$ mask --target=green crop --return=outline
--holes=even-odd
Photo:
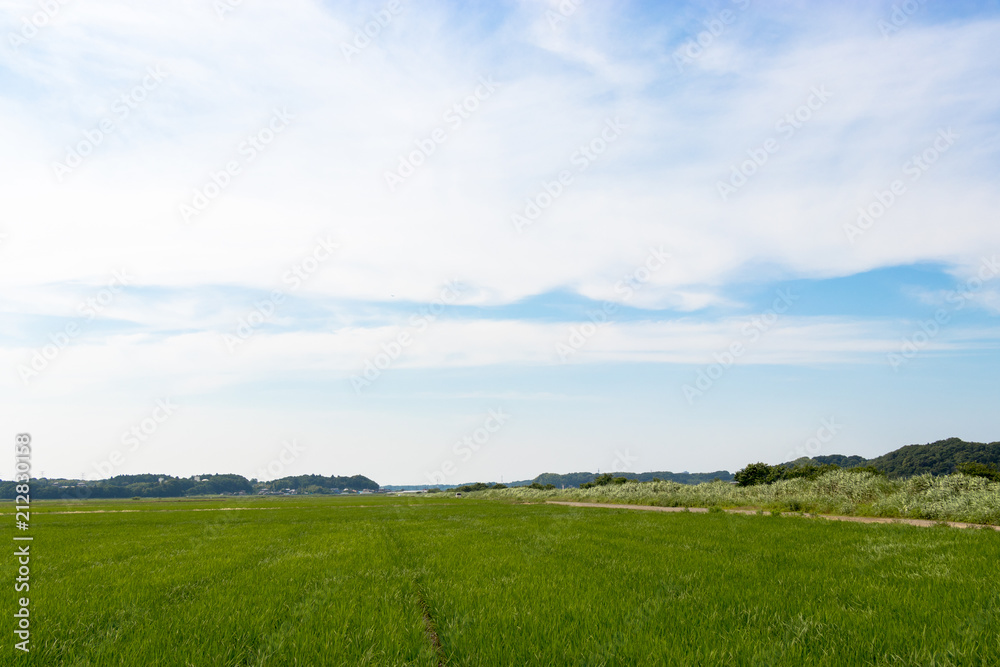
[[[468,498],[309,497],[154,502],[36,503],[32,506],[31,654],[15,655],[9,638],[6,664],[115,666],[120,665],[632,665],[987,664],[1000,654],[1000,536],[997,532],[838,523],[784,516],[637,512],[626,510],[504,503]],[[0,574],[13,590],[14,558],[0,560]],[[10,545],[13,516],[7,513],[1,531]]]

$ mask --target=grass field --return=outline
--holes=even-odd
[[[9,664],[62,665],[639,665],[676,664],[795,665],[959,665],[995,663],[1000,652],[1000,534],[995,532],[885,525],[840,524],[794,517],[644,512],[505,503],[456,498],[310,497],[183,501],[34,503],[31,573],[32,653],[14,656]],[[9,556],[0,565],[12,592],[16,563]],[[6,512],[2,528],[10,545],[13,517]]]

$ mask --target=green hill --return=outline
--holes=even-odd
[[[360,475],[356,475],[348,477],[338,476],[327,477],[320,475],[300,475],[285,477],[267,482],[258,483],[260,487],[268,490],[279,491],[286,488],[315,493],[331,492],[346,489],[357,491],[365,490],[378,491],[379,485],[367,477]]]
[[[886,472],[889,477],[901,477],[929,473],[937,475],[954,473],[959,464],[969,462],[1000,465],[1000,442],[984,443],[966,442],[958,438],[951,438],[924,445],[909,445],[870,460],[868,464]]]
[[[867,464],[869,460],[857,455],[846,456],[844,455],[826,455],[814,457],[811,461],[819,465],[837,465],[841,467],[859,467]]]
[[[954,473],[960,464],[970,462],[995,465],[1000,465],[1000,442],[986,443],[967,442],[957,438],[951,438],[922,445],[908,445],[871,459],[855,456],[830,455],[798,460],[784,464],[789,467],[803,463],[812,463],[816,465],[832,464],[849,467],[871,466],[886,473],[889,478],[906,477],[928,473],[939,475]]]

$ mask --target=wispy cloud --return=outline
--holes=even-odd
[[[1000,248],[997,191],[1000,21],[995,12],[926,6],[886,33],[892,3],[824,4],[723,2],[716,5],[529,1],[486,7],[402,3],[390,20],[376,20],[383,3],[341,4],[296,0],[282,4],[232,3],[223,16],[206,2],[67,2],[29,39],[20,39],[37,3],[8,1],[0,23],[0,137],[5,208],[0,240],[1,359],[9,392],[21,391],[16,368],[123,269],[135,277],[30,389],[38,397],[141,382],[207,394],[279,377],[350,373],[392,336],[412,308],[429,304],[447,281],[462,280],[464,300],[398,358],[399,369],[561,368],[555,346],[591,304],[616,303],[630,315],[593,333],[565,369],[603,364],[698,365],[731,342],[753,307],[743,301],[748,286],[855,276],[886,267],[932,264],[963,281]],[[904,318],[877,318],[818,303],[785,319],[739,363],[796,367],[867,362],[891,349],[950,294],[923,285]],[[322,234],[334,234],[340,248],[232,355],[220,339],[262,296],[286,289],[282,276]],[[928,345],[938,354],[985,351],[993,343],[982,319],[1000,313],[996,286],[989,283],[968,297],[969,308]],[[584,304],[556,323],[532,310],[531,302],[546,295],[568,295]],[[625,296],[652,247],[671,257]],[[511,223],[511,215],[544,202],[544,210],[522,234]],[[847,237],[844,229],[867,210],[882,211],[861,235]],[[356,55],[343,53],[373,19],[379,29]],[[927,153],[943,131],[957,137],[945,152]],[[291,119],[277,135],[271,124],[277,109]],[[601,136],[610,119],[623,127],[611,142]],[[678,67],[676,54],[694,42],[701,47]],[[385,174],[399,172],[402,159],[409,171],[390,189]],[[211,201],[191,216],[182,212],[200,197]],[[554,198],[551,184],[571,173]]]

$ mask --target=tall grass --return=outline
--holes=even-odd
[[[671,482],[628,483],[581,489],[534,490],[522,487],[476,492],[475,496],[514,500],[544,500],[555,499],[680,507],[759,507],[763,509],[881,517],[900,517],[1000,525],[1000,483],[959,474],[944,476],[922,475],[903,480],[890,480],[871,473],[834,470],[812,481],[804,478],[778,481],[773,484],[744,487],[722,482],[687,485]]]

